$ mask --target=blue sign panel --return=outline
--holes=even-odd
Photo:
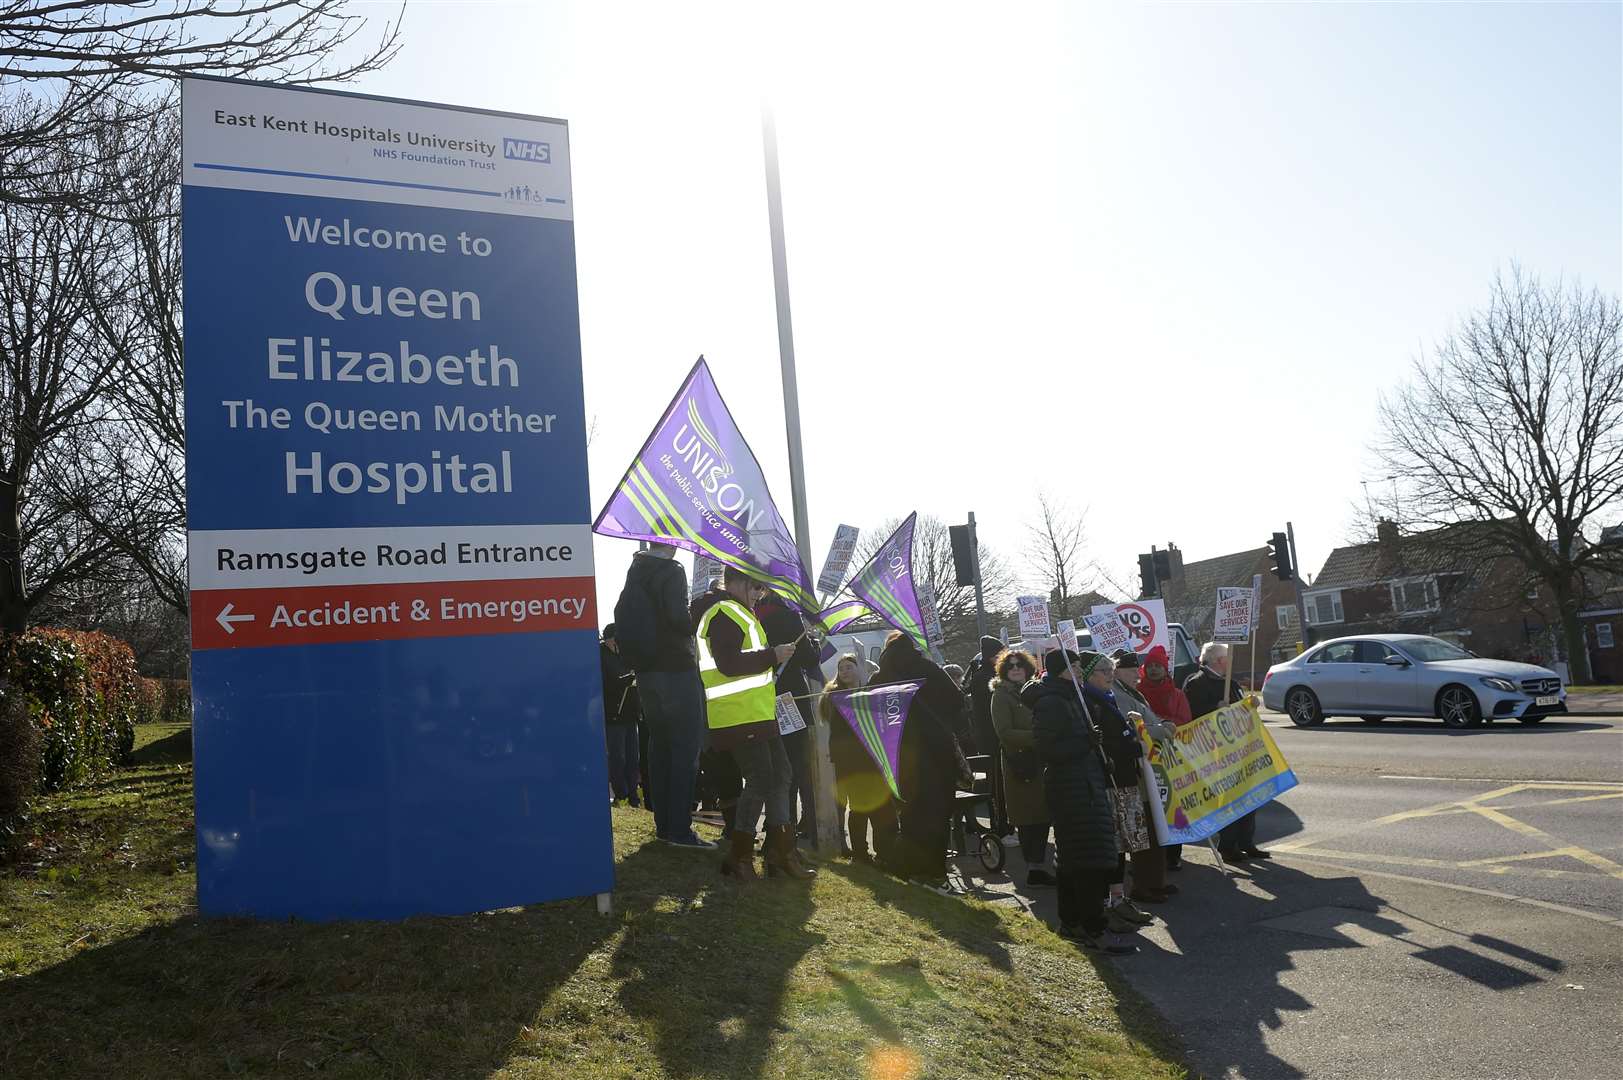
[[[327,919],[466,912],[610,890],[612,869],[591,546],[567,128],[561,121],[224,80],[188,79],[183,88],[186,409],[199,906],[206,914]]]

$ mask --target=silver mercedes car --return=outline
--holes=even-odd
[[[1566,692],[1556,672],[1529,664],[1480,658],[1440,639],[1422,635],[1386,634],[1342,638],[1319,644],[1299,656],[1270,668],[1261,689],[1266,708],[1286,713],[1297,726],[1313,726],[1332,716],[1357,716],[1371,723],[1387,717],[1435,717],[1454,728],[1476,727],[1486,720],[1514,718],[1523,724],[1536,724],[1546,716],[1566,712]]]

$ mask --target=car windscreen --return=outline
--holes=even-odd
[[[1471,659],[1471,654],[1462,649],[1436,638],[1419,638],[1399,642],[1400,647],[1413,658],[1421,663]]]

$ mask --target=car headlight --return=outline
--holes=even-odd
[[[1513,693],[1518,692],[1518,688],[1515,683],[1507,679],[1496,677],[1481,677],[1481,683],[1491,688],[1504,692]]]

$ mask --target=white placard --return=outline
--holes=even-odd
[[[1073,652],[1079,651],[1078,640],[1074,620],[1062,620],[1057,625],[1058,636],[1061,646],[1068,651]]]
[[[797,706],[791,693],[785,692],[776,697],[776,719],[781,735],[789,735],[806,727],[805,720]]]
[[[1122,615],[1112,610],[1086,616],[1084,621],[1092,638],[1092,649],[1108,656],[1123,648],[1134,649],[1136,639],[1132,629]]]
[[[923,578],[915,578],[915,594],[918,601],[928,644],[934,649],[939,651],[944,640],[944,632],[939,617],[935,595],[928,581]]]
[[[1169,633],[1164,601],[1160,599],[1145,599],[1135,601],[1094,606],[1091,613],[1096,615],[1106,612],[1114,612],[1122,616],[1133,636],[1132,649],[1141,656],[1159,646],[1166,650],[1170,658],[1173,652]]]
[[[1017,598],[1020,635],[1026,639],[1045,638],[1052,633],[1047,600],[1040,596],[1021,596]]]
[[[719,585],[724,575],[724,565],[706,556],[695,553],[693,571],[690,582],[690,602],[709,591],[715,585]]]
[[[1252,608],[1254,596],[1252,589],[1244,587],[1218,587],[1212,641],[1234,643],[1248,643],[1252,620]]]
[[[833,594],[842,584],[858,541],[859,528],[842,524],[838,526],[816,587],[819,593],[825,595]]]

